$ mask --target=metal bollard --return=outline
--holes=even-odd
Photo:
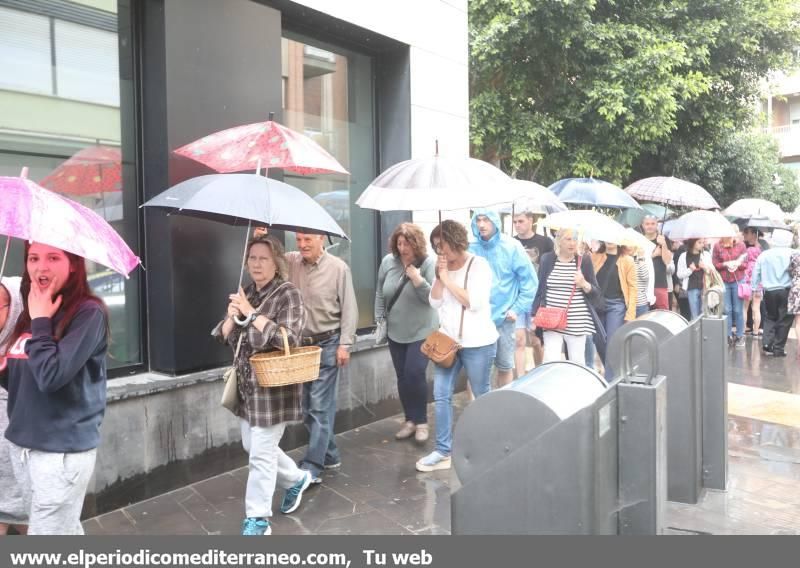
[[[700,321],[702,339],[701,350],[702,403],[702,465],[703,487],[721,490],[727,489],[728,460],[727,427],[728,418],[727,409],[726,345],[727,323],[726,317],[721,309],[715,314],[704,308],[704,314]],[[718,290],[708,290],[705,295],[705,305],[710,294],[717,294],[720,299],[720,307],[724,302]]]
[[[665,376],[658,374],[658,348],[656,335],[650,329],[640,328],[629,331],[623,341],[622,377],[617,385],[619,426],[619,497],[621,505],[619,516],[619,533],[629,535],[662,534],[665,503],[667,496],[667,446],[666,411],[667,397]],[[631,348],[636,337],[644,342],[650,363],[645,374],[640,374],[633,360]]]

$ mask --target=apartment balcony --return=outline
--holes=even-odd
[[[800,124],[793,124],[781,126],[765,128],[764,131],[773,135],[777,141],[779,146],[782,158],[800,156]]]

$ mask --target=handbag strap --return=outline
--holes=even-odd
[[[464,281],[464,289],[467,293],[468,276],[469,276],[470,269],[474,260],[475,256],[473,255],[468,263]],[[462,303],[462,310],[460,319],[459,332],[459,342],[462,338],[463,334],[463,326],[465,313],[466,309]]]
[[[386,306],[384,312],[384,317],[387,317],[391,309],[398,299],[400,294],[405,286],[409,279],[404,274],[402,277],[402,281],[398,287],[394,294]]]
[[[567,304],[566,309],[568,311],[576,291],[577,284],[573,281],[573,287]],[[577,265],[577,269],[580,270],[581,268],[582,256],[578,255]]]

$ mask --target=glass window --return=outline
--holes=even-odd
[[[130,41],[117,42],[118,34],[92,27],[99,14],[106,21],[116,21],[117,1],[104,1],[105,11],[76,4],[70,12],[78,18],[86,16],[86,25],[33,13],[39,6],[48,8],[52,2],[30,0],[24,4],[29,12],[0,8],[0,122],[0,175],[17,176],[23,167],[29,167],[28,177],[41,185],[92,209],[102,216],[137,250],[138,221],[132,133],[122,131],[121,123],[132,124],[133,108],[120,107],[120,89],[132,90],[131,80],[120,80],[120,61],[131,61],[130,53],[119,53],[119,42],[130,49]],[[109,352],[109,369],[142,363],[139,297],[140,270],[136,269],[128,280],[102,266],[87,262],[90,285],[108,306],[112,336]],[[6,270],[6,274],[19,274],[22,269],[22,243],[15,240]],[[58,65],[53,76],[50,52],[51,30],[55,32]],[[119,33],[130,37],[130,29],[120,29]],[[37,93],[57,94],[62,97],[42,96]],[[46,82],[55,75],[57,85]],[[46,62],[47,72],[39,69]],[[128,10],[127,2],[119,3]],[[132,95],[122,100],[133,101]]]
[[[47,17],[6,8],[0,8],[0,79],[0,88],[47,94],[53,93],[51,56],[50,21]]]
[[[377,259],[375,212],[357,207],[354,202],[376,175],[373,72],[370,57],[287,33],[282,41],[283,71],[283,121],[287,126],[312,138],[329,152],[350,172],[352,176],[332,175],[303,176],[286,172],[284,181],[306,191],[331,214],[352,240],[334,239],[326,249],[349,264],[352,271],[359,309],[359,327],[372,326]],[[294,250],[293,235],[287,235],[287,250]]]
[[[119,57],[117,45],[117,34],[69,22],[56,20],[54,28],[57,87],[59,96],[114,106],[119,106]]]

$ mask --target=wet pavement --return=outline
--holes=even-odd
[[[746,349],[729,350],[729,486],[727,492],[706,490],[697,506],[668,502],[665,521],[668,534],[800,534],[800,363],[796,357],[795,339],[790,339],[787,358],[765,357],[749,337]],[[344,460],[341,469],[325,471],[322,484],[308,489],[298,512],[288,516],[277,513],[273,518],[273,534],[450,534],[449,498],[452,470],[424,474],[414,471],[414,461],[432,449],[432,440],[422,447],[411,441],[396,442],[393,435],[400,425],[400,418],[395,416],[336,436]],[[242,517],[247,468],[242,468],[88,520],[84,524],[87,534],[238,534]],[[456,407],[463,408],[466,399],[459,395]],[[272,507],[278,512],[280,494]],[[301,449],[289,453],[299,458]]]

